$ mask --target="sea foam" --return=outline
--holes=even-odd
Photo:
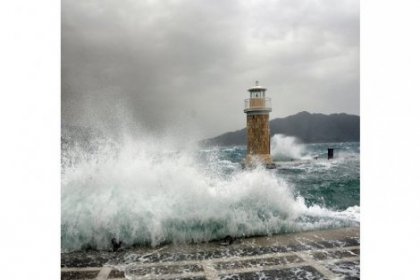
[[[214,156],[200,159],[197,155],[198,148],[180,149],[154,139],[133,140],[128,138],[120,142],[102,141],[97,143],[94,151],[87,151],[81,144],[65,148],[63,155],[61,210],[62,250],[69,251],[91,247],[99,249],[108,249],[112,237],[123,241],[126,246],[136,245],[149,245],[154,246],[165,243],[201,242],[222,238],[229,235],[238,237],[281,233],[323,228],[354,225],[359,223],[358,210],[350,209],[340,212],[317,206],[306,207],[304,198],[294,193],[294,187],[277,175],[275,170],[268,170],[261,168],[250,170],[242,170],[239,165],[232,165],[233,171],[228,177],[216,168],[221,157]]]
[[[306,150],[305,146],[300,142],[298,138],[292,136],[288,136],[281,134],[275,134],[271,139],[271,152],[273,160],[277,161],[294,160],[310,159],[311,158]]]

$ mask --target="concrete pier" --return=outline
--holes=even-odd
[[[224,246],[219,242],[183,245],[170,245],[157,248],[144,248],[132,249],[120,252],[105,252],[101,251],[66,253],[62,253],[61,270],[62,279],[198,279],[257,279],[261,278],[270,279],[360,279],[359,269],[360,249],[359,227],[355,227],[289,234],[275,236],[240,239],[235,240],[231,245]]]

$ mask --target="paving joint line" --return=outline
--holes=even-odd
[[[210,261],[205,261],[207,262],[202,262],[201,265],[204,270],[206,278],[206,279],[211,280],[219,280],[219,273],[213,265],[214,264]]]
[[[306,253],[300,252],[296,254],[301,258],[307,263],[314,268],[320,273],[328,279],[333,280],[333,279],[337,279],[340,277],[334,273],[328,269],[328,268],[321,264],[313,258],[308,254]]]
[[[356,256],[352,257],[346,257],[338,259],[331,259],[317,261],[320,263],[325,264],[333,264],[339,262],[343,262],[350,261],[348,262],[358,261],[360,260],[360,256]]]
[[[64,267],[66,268],[61,268],[61,272],[84,272],[95,271],[99,271],[103,268],[101,267],[74,267],[68,268],[70,267]]]
[[[99,272],[96,278],[94,279],[99,280],[106,280],[108,277],[110,273],[113,269],[112,267],[107,266],[103,266],[101,270]]]

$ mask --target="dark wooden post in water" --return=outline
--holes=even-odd
[[[274,168],[276,167],[272,160],[270,153],[270,137],[269,116],[269,112],[271,112],[271,99],[265,97],[266,88],[259,86],[257,80],[255,87],[249,88],[250,98],[245,100],[245,107],[244,111],[247,115],[247,156],[245,160],[245,166],[248,167],[256,166],[258,164],[262,164],[269,168]]]
[[[334,149],[332,148],[328,148],[328,160],[331,159],[333,159],[334,155]]]

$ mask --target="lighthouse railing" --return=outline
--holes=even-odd
[[[271,109],[271,98],[251,98],[243,100],[245,101],[245,110],[260,109]]]

